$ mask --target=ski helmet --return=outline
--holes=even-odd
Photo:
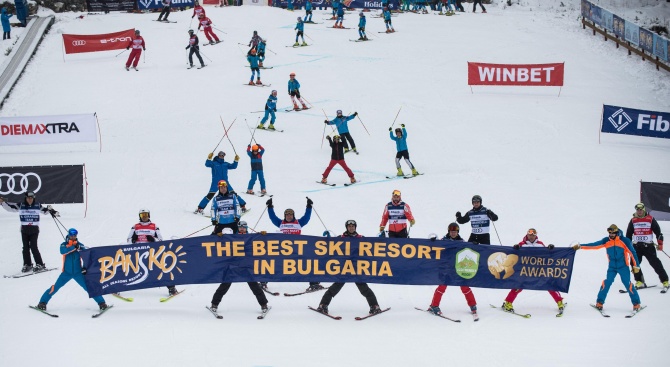
[[[253,31],[253,34],[256,35],[257,35],[257,31]]]
[[[26,198],[35,198],[35,193],[32,191],[27,191],[25,195]]]
[[[401,191],[399,190],[393,190],[392,195],[392,196],[396,196],[396,195],[400,197],[401,195]]]
[[[636,203],[635,208],[637,210],[646,210],[646,209],[645,205],[641,202],[637,204]]]
[[[246,228],[244,229],[248,228],[247,222],[245,221],[239,221],[238,224],[238,228]]]
[[[194,30],[193,29],[189,29],[188,32],[189,34],[193,34],[194,32]]]
[[[77,237],[78,233],[78,231],[74,228],[70,228],[68,231],[68,236],[71,237]]]
[[[473,196],[471,201],[474,202],[480,202],[481,205],[482,202],[483,201],[481,196],[479,195],[475,195]]]
[[[337,110],[336,113],[338,116],[341,115],[342,115],[342,110]]]
[[[401,133],[402,135],[402,129],[400,128],[396,128],[395,131],[395,133]]]
[[[363,12],[359,12],[359,16],[364,16],[364,13]]]
[[[150,211],[147,209],[143,209],[145,208],[141,209],[140,208],[138,215],[141,221],[142,219],[142,214],[146,214],[148,220],[150,217]]]
[[[340,140],[340,136],[338,135],[334,135],[333,138],[333,140]]]
[[[219,151],[217,154],[217,156],[223,157],[223,155],[224,157],[226,153],[223,151]]]
[[[293,216],[295,216],[295,213],[293,209],[289,208],[284,211],[284,216],[285,216],[289,214]]]
[[[301,17],[297,17],[297,21],[301,22],[302,21]]]
[[[252,147],[252,151],[257,151],[259,150],[259,146],[257,145],[253,145]]]
[[[257,53],[255,48],[252,48],[250,51],[251,55],[256,55],[256,53]]]
[[[357,228],[357,224],[355,220],[347,220],[345,223],[345,227],[346,229],[349,225],[353,225],[356,229]]]
[[[140,30],[137,30],[136,28],[135,33],[137,35],[139,35],[140,34]]]
[[[221,187],[225,187],[227,189],[228,184],[227,183],[225,180],[221,180],[218,182],[218,186],[219,188]]]
[[[291,77],[295,77],[296,73],[295,75],[295,72],[291,72],[290,75]]]
[[[460,231],[460,227],[459,226],[456,222],[453,222],[448,225],[448,231],[455,231],[459,232]]]
[[[222,234],[234,234],[234,233],[233,229],[229,228],[225,228],[222,230]]]
[[[277,90],[272,90],[271,94],[275,96],[277,95]]]

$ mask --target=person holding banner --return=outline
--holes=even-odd
[[[409,205],[402,201],[401,196],[401,192],[395,189],[392,193],[392,200],[385,206],[379,229],[380,231],[380,237],[385,237],[385,232],[386,224],[389,223],[388,237],[393,238],[409,238],[409,233],[407,223],[409,220],[410,227],[414,225],[415,221]]]
[[[218,191],[219,181],[224,180],[227,184],[227,189],[230,191],[234,191],[228,180],[228,170],[236,169],[240,158],[237,154],[233,163],[224,162],[225,152],[219,151],[216,158],[215,156],[212,160],[213,153],[209,153],[208,157],[205,163],[205,166],[210,168],[211,170],[212,179],[209,191],[207,195],[203,197],[194,213],[195,214],[203,214],[203,210]],[[246,212],[246,203],[240,196],[239,198],[240,208],[242,213]]]
[[[30,271],[39,272],[47,269],[42,259],[37,242],[40,230],[39,229],[40,214],[50,214],[55,217],[60,217],[59,212],[54,209],[49,204],[45,209],[37,200],[34,192],[28,190],[22,203],[8,203],[0,196],[0,204],[6,210],[10,212],[18,212],[21,225],[21,234],[23,245],[23,266],[21,272],[26,273]],[[31,259],[31,252],[35,261],[35,265],[34,269]]]
[[[201,68],[206,66],[205,65],[199,51],[199,40],[196,34],[194,34],[194,30],[189,29],[188,34],[189,32],[189,45],[185,47],[189,50],[189,54],[188,58],[190,64],[189,69],[194,67],[193,60],[194,53],[200,62]]]
[[[497,215],[489,209],[481,205],[482,203],[482,199],[480,195],[474,195],[472,198],[472,202],[473,208],[466,213],[464,217],[459,210],[456,214],[456,219],[459,224],[464,224],[471,221],[472,232],[467,241],[476,244],[490,244],[490,235],[489,233],[491,221],[496,221],[499,219]]]
[[[221,180],[218,184],[218,195],[212,200],[211,211],[211,221],[214,228],[212,235],[222,236],[224,228],[230,228],[235,235],[238,231],[238,223],[240,216],[237,210],[238,202],[238,197],[235,193],[228,190],[228,186],[225,180]]]
[[[370,288],[367,283],[358,283],[357,281],[356,285],[360,293],[365,297],[370,309],[368,314],[376,314],[381,313],[381,310],[374,292]],[[343,282],[332,283],[323,296],[317,309],[317,311],[325,314],[329,313],[328,307],[333,298],[340,292],[345,283]],[[353,220],[347,220],[345,224],[346,231],[339,237],[349,237],[360,238],[364,236],[357,233],[357,223]]]
[[[129,42],[126,48],[128,51],[132,46],[132,50],[129,56],[125,66],[126,70],[129,70],[132,62],[133,69],[137,70],[137,66],[139,62],[141,53],[144,50],[146,50],[145,42],[142,36],[140,36],[140,31],[135,29],[135,37],[131,40]]]
[[[515,250],[519,250],[522,247],[545,247],[544,243],[540,241],[537,235],[537,231],[533,228],[530,228],[527,232],[522,241],[513,246]],[[502,306],[502,310],[510,312],[514,312],[513,303],[517,296],[523,289],[512,289],[508,294]],[[562,313],[565,305],[559,292],[550,290],[549,293],[556,303],[560,313]],[[546,246],[549,250],[553,250],[555,245],[550,244]]]
[[[623,232],[619,229],[617,225],[613,224],[607,228],[608,236],[598,241],[590,243],[582,244],[578,243],[573,246],[573,249],[578,250],[582,248],[586,250],[592,250],[604,248],[606,249],[609,265],[608,266],[606,278],[603,282],[598,293],[595,308],[602,311],[609,290],[617,274],[619,275],[621,280],[625,287],[633,305],[633,310],[637,311],[641,309],[640,305],[641,301],[636,288],[630,280],[630,274],[628,269],[631,259],[633,272],[636,273],[640,271],[637,254],[629,238],[623,237]]]
[[[656,249],[653,240],[653,236],[656,236],[658,243],[658,250],[663,252],[663,235],[657,220],[647,213],[644,203],[638,203],[635,207],[635,212],[627,227],[626,235],[632,242],[641,265],[644,256],[646,257],[649,263],[657,274],[664,288],[670,287],[668,275],[656,253]],[[641,270],[633,275],[636,281],[636,288],[640,289],[647,287]]]
[[[157,21],[163,21],[167,22],[170,14],[171,8],[171,1],[173,0],[161,0],[163,7],[161,12]],[[165,16],[165,18],[162,17]]]

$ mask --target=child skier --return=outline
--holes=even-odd
[[[254,75],[257,73],[256,85],[262,85],[262,83],[260,79],[260,71],[258,61],[259,59],[257,55],[256,49],[251,49],[247,55],[247,59],[250,65],[251,71],[251,77],[249,82],[248,85],[254,85]]]
[[[407,134],[404,124],[401,124],[402,129],[397,127],[395,130],[395,137],[393,134],[393,128],[390,126],[389,131],[390,139],[395,141],[397,150],[395,161],[397,169],[397,176],[403,176],[404,174],[401,168],[400,164],[400,160],[402,157],[411,169],[414,176],[419,174],[413,165],[410,160],[407,146],[406,142]]]
[[[296,39],[294,44],[293,47],[302,46],[307,46],[307,44],[304,39],[304,23],[301,18],[302,17],[297,17],[297,22],[296,26],[293,30],[297,30],[296,35]],[[302,39],[302,43],[301,45],[298,41],[299,37],[303,38]]]

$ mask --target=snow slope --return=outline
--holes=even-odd
[[[81,242],[93,247],[122,243],[140,208],[149,208],[165,237],[183,236],[208,225],[208,220],[190,214],[209,187],[210,174],[203,163],[223,134],[220,118],[228,125],[237,118],[229,136],[242,158],[239,170],[231,172],[231,183],[238,192],[245,190],[251,168],[244,152],[254,126],[271,88],[279,91],[278,126],[284,133],[257,132],[256,140],[267,148],[264,173],[278,211],[291,206],[301,216],[307,195],[314,200],[319,217],[330,231],[343,231],[346,219],[356,219],[361,234],[375,235],[383,208],[393,189],[399,189],[417,217],[412,238],[444,233],[455,212],[467,210],[475,193],[501,217],[491,238],[511,247],[531,227],[538,228],[540,240],[561,246],[603,238],[608,224],[626,225],[639,198],[639,180],[670,182],[670,143],[661,139],[604,136],[597,142],[602,103],[670,112],[670,78],[581,28],[575,10],[490,6],[488,15],[467,13],[453,16],[402,14],[393,19],[397,34],[381,34],[383,22],[369,14],[367,31],[373,42],[353,43],[357,31],[329,29],[330,23],[306,26],[309,47],[293,49],[295,18],[305,13],[251,7],[206,9],[225,43],[203,48],[208,68],[186,70],[185,51],[191,13],[173,12],[174,25],[155,22],[157,14],[60,15],[1,112],[6,116],[43,115],[98,112],[103,146],[60,146],[0,147],[2,165],[86,164],[89,200],[86,218],[83,205],[58,205],[64,225],[79,229]],[[347,285],[331,304],[331,312],[344,318],[336,322],[305,309],[318,304],[321,294],[269,299],[273,309],[265,321],[255,320],[259,307],[245,284],[234,285],[219,307],[225,319],[218,321],[205,310],[217,285],[189,285],[184,294],[164,305],[158,302],[165,288],[130,292],[133,304],[107,297],[116,307],[98,320],[88,318],[97,307],[76,285],[68,284],[49,302],[49,310],[62,316],[55,320],[27,309],[58,276],[57,271],[21,279],[1,279],[0,320],[0,354],[5,366],[34,362],[65,366],[105,366],[117,364],[152,366],[442,366],[446,365],[553,366],[664,366],[669,313],[667,296],[653,289],[641,291],[642,302],[650,307],[631,321],[623,317],[631,308],[630,300],[613,286],[605,307],[613,318],[605,319],[590,308],[606,269],[606,255],[603,251],[578,252],[565,316],[558,320],[553,300],[544,292],[524,291],[514,304],[519,311],[534,314],[528,321],[490,308],[488,304],[501,305],[507,290],[475,289],[481,320],[473,324],[461,292],[451,286],[441,305],[446,315],[464,320],[460,325],[419,313],[413,307],[428,307],[434,286],[371,285],[383,307],[393,307],[390,312],[360,323],[352,318],[367,313],[367,306],[354,285]],[[466,61],[505,63],[566,62],[566,84],[558,97],[558,88],[467,87]],[[122,68],[128,53],[63,56],[60,33],[105,33],[134,27],[141,30],[148,47],[138,72]],[[364,125],[353,120],[349,127],[362,154],[346,158],[361,184],[341,189],[347,175],[336,168],[328,179],[339,186],[332,189],[315,183],[328,162],[330,150],[322,145],[324,112],[332,118],[336,109],[359,113]],[[401,106],[397,124],[406,124],[412,160],[424,177],[390,182],[384,176],[395,173],[395,147],[386,134]],[[0,213],[1,274],[15,273],[21,265],[17,216]],[[266,63],[275,69],[262,71],[262,79],[270,88],[244,87],[250,75],[244,57],[253,29],[269,41]],[[40,246],[47,265],[59,265],[60,234],[49,218],[43,218]],[[315,108],[301,112],[281,112],[290,105],[285,85],[292,70],[302,85],[301,92]],[[276,230],[263,212],[265,199],[245,196],[252,211],[244,218],[258,230]],[[279,292],[304,290],[306,283],[270,283]],[[320,236],[325,228],[315,215],[303,233]],[[657,285],[658,279],[645,261],[646,282]],[[226,140],[220,146],[231,160],[235,152]],[[345,26],[354,27],[358,18],[353,12],[345,18]],[[326,13],[316,10],[313,20],[322,21]],[[670,259],[661,254],[665,267],[670,269]],[[670,225],[660,223],[667,234]]]

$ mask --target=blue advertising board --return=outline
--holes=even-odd
[[[138,9],[141,10],[159,9],[163,8],[162,0],[137,0]],[[171,8],[177,8],[194,7],[194,0],[172,0]]]
[[[601,124],[601,132],[606,133],[634,135],[670,139],[670,112],[648,111],[616,106],[604,105]]]

